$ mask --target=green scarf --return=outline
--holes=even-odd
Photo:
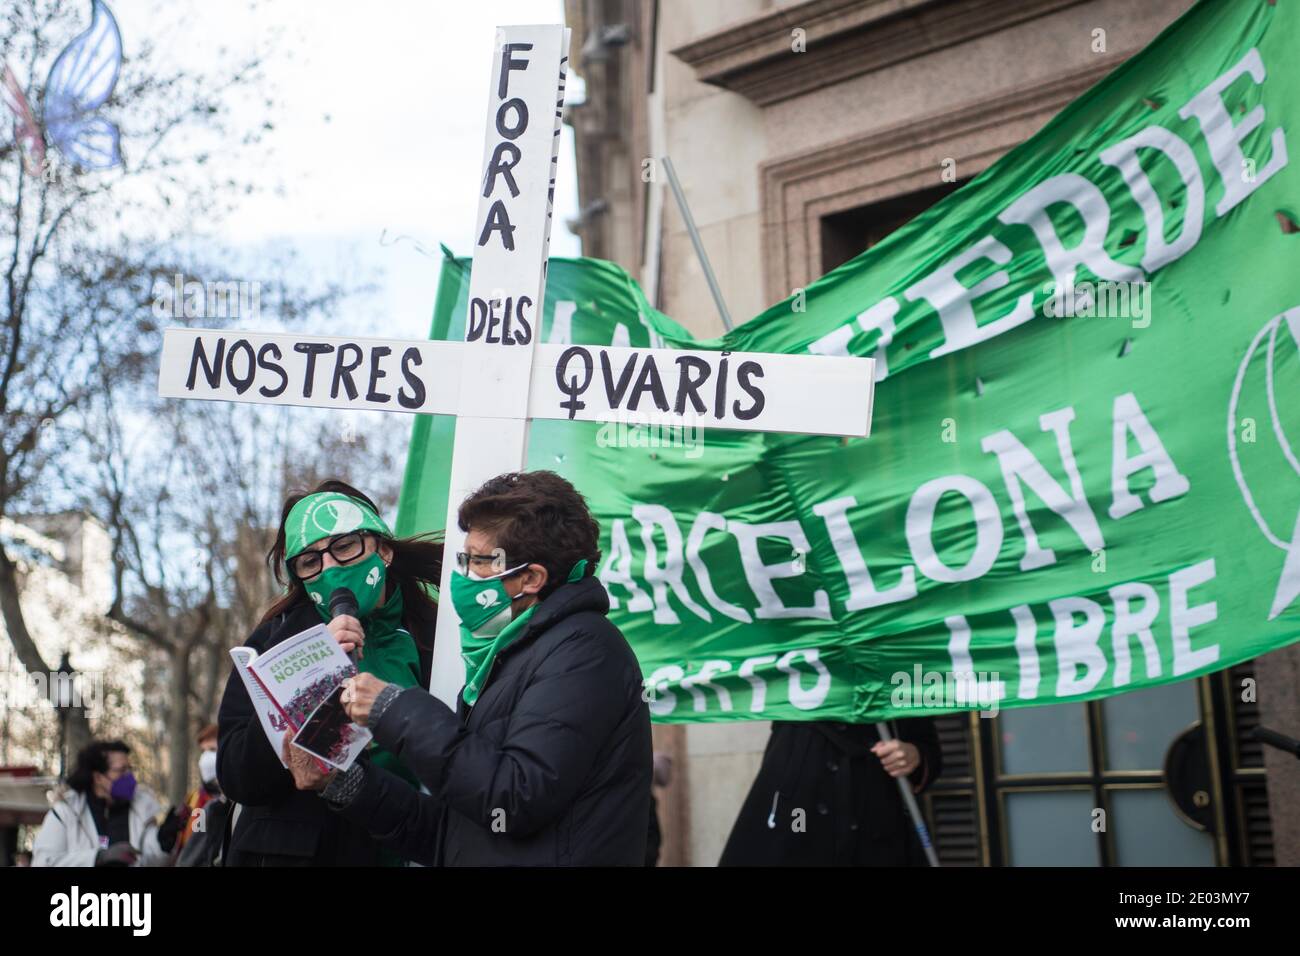
[[[496,656],[523,634],[539,602],[522,613],[495,636],[477,637],[462,624],[460,628],[461,648],[462,657],[465,664],[467,680],[462,695],[467,705],[473,707],[490,672]],[[588,563],[584,558],[576,564],[566,579],[566,584],[582,579]]]
[[[386,602],[374,610],[362,623],[366,638],[358,665],[359,672],[370,674],[383,681],[407,688],[420,686],[420,666],[417,648],[413,637],[401,625],[403,602],[401,588],[395,587]],[[418,787],[418,781],[395,756],[371,742],[370,755],[373,764],[391,771]]]

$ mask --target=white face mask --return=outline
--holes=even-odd
[[[217,777],[217,756],[216,751],[205,751],[199,755],[198,765],[201,779],[203,783],[208,784],[215,782]]]

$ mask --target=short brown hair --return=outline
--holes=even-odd
[[[458,509],[458,525],[466,533],[472,528],[493,535],[510,567],[525,562],[543,565],[548,573],[548,582],[538,595],[543,598],[563,584],[578,560],[588,560],[584,576],[593,574],[602,556],[598,546],[600,529],[581,494],[565,479],[551,471],[508,473],[492,478],[465,499]]]
[[[215,724],[208,724],[200,730],[196,738],[196,743],[202,745],[205,740],[218,738],[219,732],[219,727]]]

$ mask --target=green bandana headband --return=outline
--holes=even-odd
[[[286,548],[285,554],[286,560],[299,554],[316,542],[326,538],[359,530],[372,532],[391,539],[392,533],[381,517],[365,501],[335,492],[321,492],[306,496],[292,507],[285,524]]]

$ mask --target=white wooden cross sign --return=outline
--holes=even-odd
[[[539,344],[569,36],[563,26],[509,26],[497,30],[464,342],[417,341],[179,328],[165,330],[158,394],[165,397],[457,415],[445,531],[447,556],[462,550],[464,537],[455,520],[459,503],[489,477],[526,468],[529,421],[534,418],[609,422],[650,420],[657,424],[864,437],[869,431],[873,393],[873,363],[866,358]],[[450,601],[441,601],[430,690],[453,707],[464,680],[456,617]],[[444,561],[441,593],[448,594],[453,560]]]

